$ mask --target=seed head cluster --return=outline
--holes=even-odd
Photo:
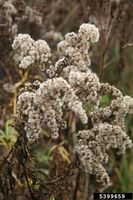
[[[44,71],[45,69],[45,64],[48,60],[51,55],[50,53],[50,49],[46,41],[42,40],[39,40],[35,41],[27,34],[18,34],[18,35],[15,39],[12,45],[13,49],[18,51],[19,52],[18,61],[20,62],[19,65],[20,68],[25,69],[34,64],[35,65],[36,65],[42,69],[42,67]]]
[[[25,129],[27,133],[28,138],[31,139],[36,139],[41,131],[42,130],[48,129],[51,134],[52,138],[57,138],[59,135],[59,129],[66,128],[66,123],[63,119],[63,111],[66,109],[74,112],[76,116],[78,116],[81,120],[84,125],[87,121],[87,116],[85,111],[82,106],[82,103],[77,96],[76,96],[74,91],[70,85],[64,79],[60,77],[61,78],[57,78],[49,79],[42,83],[34,83],[34,87],[36,84],[36,90],[32,91],[28,91],[22,92],[22,93],[18,98],[18,111],[21,112],[21,117],[23,120],[24,116],[27,120],[27,123],[25,123]]]
[[[1,9],[0,16],[0,24],[4,27],[5,33],[3,34],[7,35],[8,33],[11,38],[16,36],[18,32],[18,26],[20,25],[20,21],[22,24],[25,20],[29,23],[33,23],[39,26],[42,25],[42,17],[40,13],[35,9],[33,9],[30,7],[26,5],[25,1],[21,0],[22,1],[12,0],[0,0],[0,5]]]
[[[38,138],[42,131],[48,131],[54,139],[55,138],[59,137],[61,129],[67,129],[67,119],[64,118],[65,113],[73,112],[76,117],[80,119],[83,125],[82,130],[77,130],[77,143],[74,148],[74,152],[78,155],[80,163],[80,168],[87,173],[96,175],[96,180],[105,188],[110,185],[110,179],[104,165],[108,162],[108,151],[115,148],[118,154],[124,153],[126,149],[132,146],[132,143],[125,130],[125,123],[124,121],[126,114],[133,114],[133,99],[129,96],[123,96],[120,90],[107,83],[101,83],[97,75],[91,71],[89,67],[91,64],[89,52],[91,44],[99,41],[99,32],[98,28],[91,24],[86,23],[81,25],[77,33],[72,32],[65,35],[65,39],[56,46],[60,57],[55,63],[45,67],[45,64],[49,59],[51,55],[49,46],[45,41],[41,40],[35,41],[27,34],[19,34],[15,39],[13,43],[13,49],[17,50],[19,54],[19,67],[25,69],[32,65],[39,66],[43,66],[48,78],[43,82],[36,81],[32,84],[28,84],[20,93],[17,104],[18,114],[21,120],[25,121],[25,130],[29,139],[35,140]],[[104,95],[109,95],[111,98],[109,105],[103,107],[100,102]],[[88,111],[88,106],[92,108]]]

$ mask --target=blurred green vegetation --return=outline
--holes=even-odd
[[[13,126],[13,119],[8,119],[5,123],[5,125],[4,130],[0,129],[0,145],[3,145],[9,149],[15,144],[17,137],[17,133]]]

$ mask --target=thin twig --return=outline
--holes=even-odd
[[[133,43],[129,43],[125,44],[122,48],[132,47],[133,45]]]
[[[105,41],[106,41],[104,49],[101,55],[100,64],[100,74],[99,76],[101,81],[103,77],[104,64],[104,61],[105,55],[108,49],[109,45],[110,41],[111,42],[114,32],[115,32],[116,24],[117,19],[120,14],[120,8],[119,6],[116,10],[115,15],[111,23],[107,34],[106,37]]]
[[[76,183],[73,196],[73,200],[77,200],[77,194],[79,186],[80,178],[80,171],[78,169],[78,173],[76,179]]]
[[[4,159],[0,166],[0,171],[2,168],[6,163],[8,159],[14,150],[17,146],[20,141],[20,140],[22,136],[23,135],[20,135],[17,140],[16,142],[12,147],[8,154]]]
[[[25,178],[27,185],[31,198],[31,200],[36,200],[36,197],[35,199],[33,192],[32,194],[32,190],[29,183],[27,172],[25,167],[24,162],[21,162],[21,164],[23,168]]]
[[[85,183],[84,196],[84,200],[88,200],[88,196],[89,184],[89,174],[86,174],[85,177]]]

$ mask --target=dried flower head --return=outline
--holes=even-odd
[[[42,69],[45,70],[45,62],[46,64],[51,55],[50,53],[50,49],[46,41],[42,40],[39,40],[35,41],[27,34],[18,34],[18,35],[15,39],[12,45],[13,49],[20,53],[19,58],[19,63],[20,61],[19,67],[25,69],[34,64],[35,64]]]
[[[83,124],[87,124],[87,126],[84,126],[83,130],[78,131],[77,136],[77,143],[75,146],[75,151],[78,155],[81,169],[88,173],[95,175],[98,182],[100,182],[104,188],[110,185],[110,179],[104,165],[108,162],[108,151],[111,149],[116,149],[118,154],[124,153],[126,149],[132,146],[132,142],[125,132],[125,127],[124,120],[127,113],[133,114],[133,99],[129,96],[123,96],[120,90],[107,83],[101,83],[97,75],[91,71],[89,67],[91,63],[89,54],[88,53],[91,43],[97,42],[99,38],[99,30],[94,25],[88,24],[82,24],[77,33],[72,32],[65,35],[65,39],[57,45],[58,51],[61,57],[55,64],[50,63],[48,67],[44,67],[45,71],[49,76],[47,80],[41,83],[40,82],[36,82],[25,87],[19,96],[17,106],[20,117],[25,123],[25,128],[28,138],[36,140],[35,139],[39,137],[39,134],[42,130],[49,131],[53,138],[58,138],[60,129],[65,128],[67,123],[64,119],[64,114],[69,111],[74,113],[79,118]],[[26,68],[31,65],[45,66],[45,64],[48,60],[50,56],[50,49],[46,42],[42,40],[34,41],[29,35],[23,34],[19,34],[15,39],[13,43],[13,48],[19,51],[20,57],[20,62],[19,67]],[[108,93],[111,97],[110,105],[103,107],[100,105],[100,101],[103,95],[108,95]],[[87,106],[91,107],[91,111],[87,112]],[[88,117],[90,125],[88,124]]]
[[[87,117],[85,111],[82,107],[82,103],[81,103],[71,87],[64,79],[60,78],[55,78],[51,80],[50,79],[45,82],[41,83],[37,86],[38,88],[39,89],[29,92],[30,91],[25,91],[19,96],[18,101],[18,110],[20,113],[21,119],[26,122],[25,125],[25,129],[29,138],[29,139],[33,139],[35,140],[37,135],[39,138],[39,133],[43,130],[49,129],[52,137],[57,138],[59,134],[59,129],[66,124],[64,121],[63,117],[63,113],[66,107],[70,110],[72,111],[81,119],[82,123],[87,123]]]
[[[17,28],[18,30],[17,24],[13,21],[13,17],[17,15],[17,10],[13,4],[11,0],[6,0],[1,2],[1,5],[2,9],[1,7],[0,19],[0,23],[3,23],[1,24],[5,23],[5,27],[7,28],[6,31],[8,31],[10,35],[11,34],[13,36],[15,36],[17,33]]]
[[[93,43],[98,41],[99,37],[99,31],[94,25],[88,24],[82,24],[79,29],[78,33],[77,34],[73,32],[66,34],[65,39],[65,40],[59,43],[57,47],[58,47],[58,51],[62,57],[68,57],[69,59],[69,66],[70,64],[78,67],[78,70],[83,71],[87,70],[87,67],[90,66],[91,63],[90,58],[88,54],[88,51],[90,47],[90,43],[92,42]]]

